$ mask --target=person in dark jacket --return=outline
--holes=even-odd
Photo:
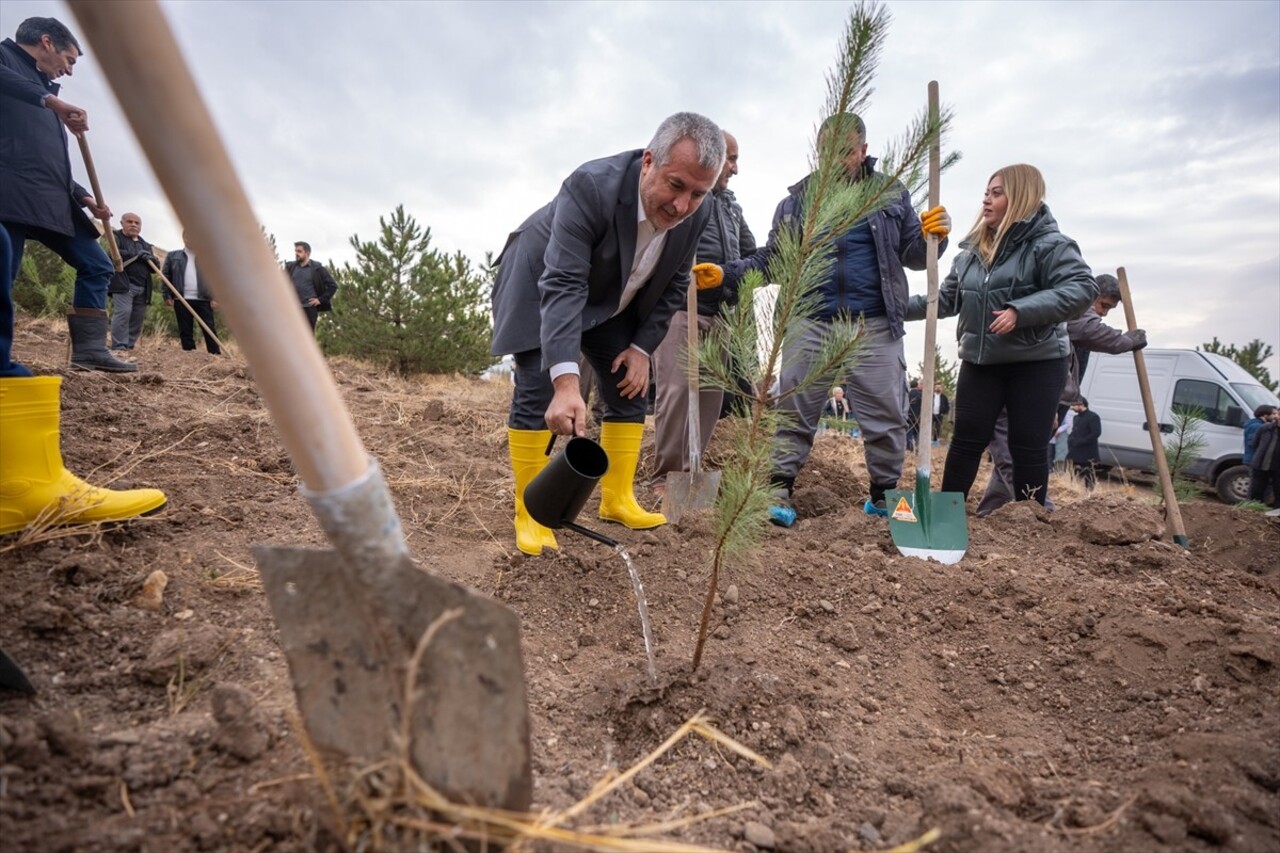
[[[1019,164],[1000,169],[990,177],[979,215],[938,294],[938,317],[957,316],[958,352],[961,362],[953,410],[954,430],[944,469],[942,491],[962,492],[967,497],[1002,409],[1007,412],[1016,499],[1045,501],[1049,467],[1046,453],[1056,407],[1065,383],[1070,345],[1065,322],[1083,314],[1096,297],[1098,287],[1075,242],[1061,233],[1044,200],[1045,188],[1041,174],[1034,166]],[[926,308],[924,296],[912,297],[908,318],[924,319]]]
[[[1250,462],[1250,480],[1249,497],[1250,501],[1265,502],[1269,487],[1272,492],[1272,509],[1280,509],[1280,410],[1273,409],[1265,418],[1255,433]]]
[[[1141,329],[1123,332],[1102,322],[1109,312],[1120,304],[1121,292],[1117,278],[1108,274],[1100,274],[1094,279],[1100,293],[1088,311],[1081,317],[1068,321],[1067,328],[1071,349],[1068,378],[1059,405],[1057,416],[1060,423],[1065,422],[1069,408],[1079,397],[1079,390],[1091,351],[1115,354],[1139,350],[1147,345],[1146,332]],[[1003,411],[996,425],[993,438],[988,448],[993,464],[993,469],[984,494],[976,510],[976,515],[984,517],[1013,499],[1012,459],[1009,452],[1007,415]],[[1045,507],[1054,510],[1051,498],[1046,494]]]
[[[920,379],[913,378],[910,382],[908,393],[908,418],[907,422],[906,451],[914,451],[919,440],[920,421],[923,395],[920,386]]]
[[[1086,487],[1090,492],[1094,489],[1096,481],[1096,467],[1100,460],[1099,440],[1101,436],[1101,418],[1089,409],[1087,399],[1080,397],[1070,408],[1076,413],[1068,438],[1068,458],[1073,464],[1078,476],[1082,477]]]
[[[59,98],[60,86],[53,80],[71,73],[83,51],[67,27],[54,18],[30,18],[20,23],[14,38],[0,42],[0,227],[5,229],[12,248],[8,280],[16,280],[27,238],[44,244],[77,271],[69,321],[73,367],[114,372],[136,372],[137,365],[115,359],[106,348],[107,326],[106,297],[115,268],[98,242],[98,231],[84,209],[105,222],[112,212],[73,180],[65,127],[78,134],[88,130],[86,111]],[[0,296],[0,375],[29,375],[29,371],[12,366],[11,355],[13,314],[9,287]]]
[[[314,333],[320,311],[330,310],[332,300],[339,286],[326,268],[317,261],[311,260],[311,245],[304,241],[294,243],[296,260],[286,263],[285,268],[294,286],[307,319]]]
[[[152,295],[152,264],[156,263],[151,244],[140,236],[142,222],[137,213],[125,213],[121,218],[121,228],[114,233],[123,263],[123,270],[113,276],[109,289],[112,299],[111,334],[112,350],[132,350],[141,334],[146,311]]]
[[[200,274],[194,251],[189,245],[184,231],[184,249],[172,251],[166,256],[162,273],[180,293],[191,309],[176,304],[171,293],[166,292],[165,305],[173,307],[183,350],[192,352],[196,349],[194,330],[196,324],[192,315],[193,311],[208,328],[216,331],[215,311],[217,304]],[[217,341],[202,329],[207,352],[212,355],[219,355],[221,351]]]
[[[1268,404],[1262,404],[1256,408],[1251,419],[1245,422],[1243,429],[1243,437],[1244,443],[1242,463],[1247,466],[1251,465],[1256,435],[1260,428],[1269,421],[1276,408]]]
[[[862,430],[870,488],[863,510],[869,515],[886,516],[885,492],[897,487],[905,455],[907,391],[903,343],[905,314],[909,293],[905,268],[924,269],[928,233],[944,239],[950,230],[950,217],[942,206],[926,212],[922,220],[912,208],[909,191],[899,183],[886,191],[890,201],[864,218],[835,241],[833,262],[818,289],[813,312],[803,326],[785,337],[780,381],[782,422],[775,439],[772,478],[777,504],[770,509],[770,519],[784,527],[794,523],[795,513],[789,502],[795,480],[811,453],[827,391],[842,379]],[[753,255],[722,267],[700,264],[695,273],[711,282],[722,276],[725,286],[734,287],[750,269],[765,271],[781,240],[801,229],[810,176],[793,185],[777,207],[767,244]],[[856,364],[843,376],[821,377],[796,394],[788,393],[805,379],[838,318],[863,319],[862,344]],[[851,182],[886,180],[875,171],[876,159],[867,156],[866,126],[859,116],[839,113],[826,119],[819,130],[819,141],[834,139],[841,143],[845,172]]]
[[[651,471],[655,491],[663,492],[668,472],[689,472],[689,381],[685,354],[688,338],[688,311],[683,307],[674,313],[666,335],[652,355],[655,391],[654,420],[654,459]],[[742,211],[727,183],[738,171],[739,150],[736,137],[725,132],[726,155],[725,164],[706,203],[712,211],[698,242],[696,254],[697,261],[723,264],[754,252],[756,248],[755,238],[746,223]],[[706,338],[725,306],[737,303],[737,288],[721,287],[697,291],[697,319],[699,338]],[[721,413],[725,392],[720,387],[701,387],[698,394],[700,451],[704,456]]]

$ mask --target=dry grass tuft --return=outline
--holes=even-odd
[[[241,593],[259,592],[263,590],[263,585],[260,573],[255,568],[231,559],[219,551],[214,551],[219,557],[232,565],[232,569],[211,579],[209,585],[217,590]]]

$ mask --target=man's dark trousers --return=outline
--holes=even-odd
[[[183,350],[192,351],[196,349],[194,334],[196,324],[190,312],[180,305],[175,304],[174,308]],[[216,333],[215,316],[209,300],[193,299],[187,302],[205,324]],[[211,354],[217,355],[221,353],[220,347],[208,334],[202,330],[204,337],[207,351]]]

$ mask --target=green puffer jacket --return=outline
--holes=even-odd
[[[990,271],[966,241],[959,244],[962,250],[938,293],[938,317],[958,316],[957,333],[959,359],[974,364],[985,365],[1066,358],[1071,348],[1065,321],[1081,316],[1097,297],[1097,287],[1076,243],[1061,233],[1047,206],[1042,203],[1034,215],[1015,224],[1007,234]],[[1017,327],[1010,333],[998,336],[988,330],[995,312],[1011,306],[1018,311]],[[907,320],[924,319],[927,299],[918,294],[910,299]]]

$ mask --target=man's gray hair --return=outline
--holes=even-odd
[[[1117,277],[1107,274],[1100,274],[1095,277],[1095,282],[1098,288],[1099,294],[1099,298],[1104,297],[1114,298],[1121,301],[1121,291]]]
[[[662,166],[670,161],[672,148],[680,141],[687,138],[693,141],[697,150],[698,162],[701,167],[719,172],[723,167],[726,154],[726,144],[723,132],[716,123],[702,115],[690,112],[680,112],[669,117],[661,123],[648,147],[656,166]]]
[[[15,42],[20,45],[34,46],[39,44],[41,37],[45,35],[49,36],[56,50],[63,51],[74,46],[78,53],[83,54],[83,50],[71,31],[63,24],[55,18],[33,17],[25,20],[19,25],[15,35]]]

